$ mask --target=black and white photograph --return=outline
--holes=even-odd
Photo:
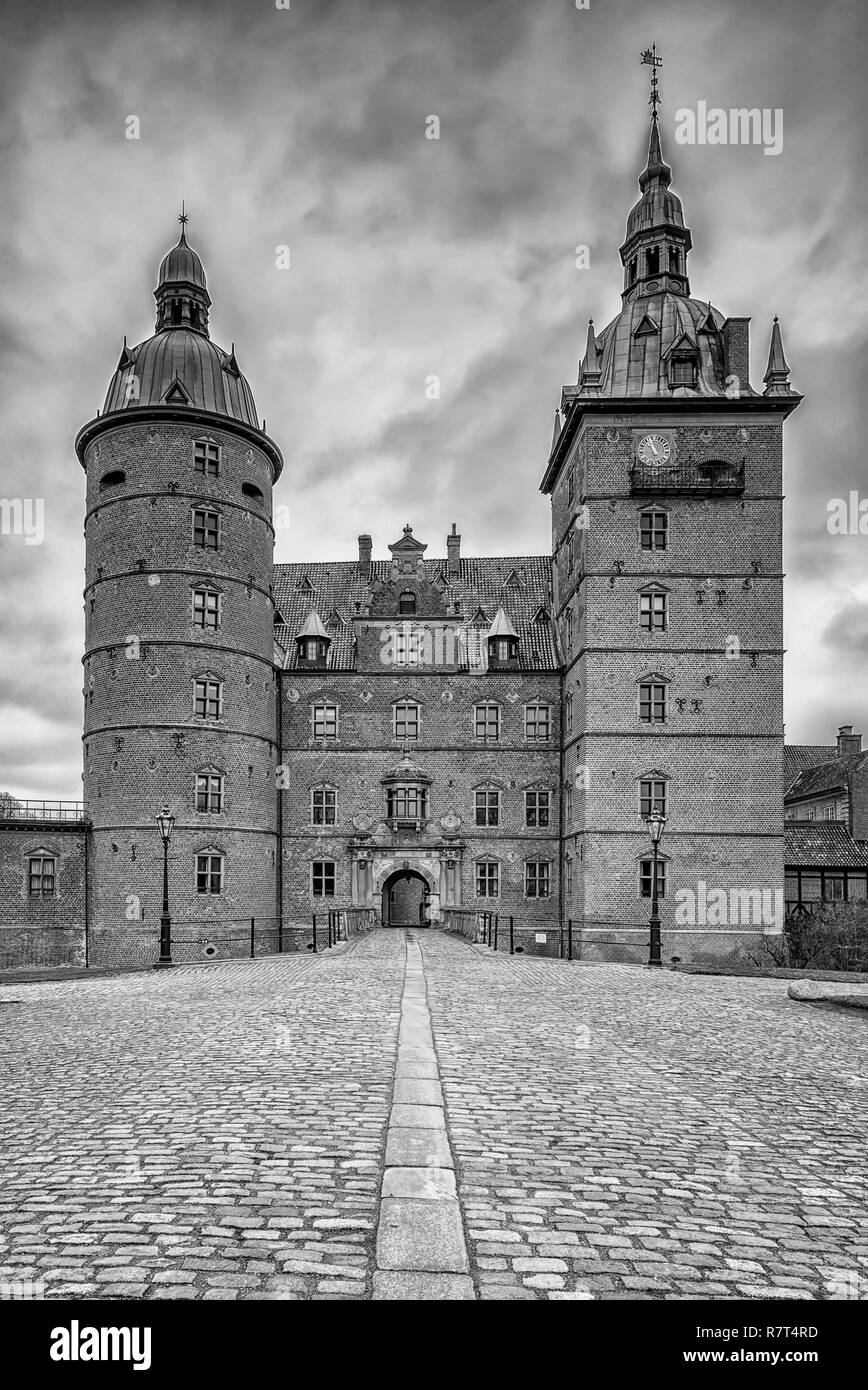
[[[365,1302],[581,1303],[556,1328],[622,1369],[807,1364],[828,1376],[868,1297],[868,492],[863,436],[868,348],[867,13],[859,0],[188,0],[3,2],[0,17],[2,474],[0,485],[0,1326],[44,1375],[221,1370],[210,1330],[260,1343],[259,1368],[287,1372],[285,1337],[336,1337],[328,1310],[276,1310],[275,1302],[336,1304],[346,1333]]]

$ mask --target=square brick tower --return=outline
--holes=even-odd
[[[646,957],[653,874],[648,817],[656,808],[666,817],[658,868],[664,963],[673,955],[695,960],[751,946],[776,911],[783,890],[782,779],[782,426],[801,398],[791,387],[776,319],[762,395],[749,384],[748,318],[730,317],[691,295],[686,265],[691,239],[662,154],[654,83],[649,152],[620,254],[624,270],[622,309],[601,334],[590,323],[576,386],[565,386],[542,488],[552,501],[554,609],[564,651],[564,864],[567,912],[585,922],[584,952],[626,959]]]

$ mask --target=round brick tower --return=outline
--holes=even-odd
[[[94,957],[116,958],[132,950],[133,935],[124,929],[157,926],[162,900],[162,843],[155,818],[165,802],[176,818],[169,849],[170,905],[181,959],[198,956],[205,937],[185,951],[181,938],[197,939],[191,924],[276,920],[277,906],[277,675],[274,664],[272,487],[282,468],[282,455],[260,426],[251,392],[235,357],[211,341],[208,325],[210,302],[202,262],[186,241],[183,231],[159,268],[155,333],[135,347],[124,346],[101,413],[81,429],[75,447],[87,476],[84,692],[84,799],[92,822],[91,893]]]

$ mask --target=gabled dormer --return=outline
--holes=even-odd
[[[516,631],[502,606],[498,611],[487,635],[489,669],[507,669],[518,665],[519,640]]]

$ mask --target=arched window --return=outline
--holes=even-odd
[[[646,254],[647,275],[651,276],[657,276],[660,272],[660,249],[655,247],[649,249]]]

